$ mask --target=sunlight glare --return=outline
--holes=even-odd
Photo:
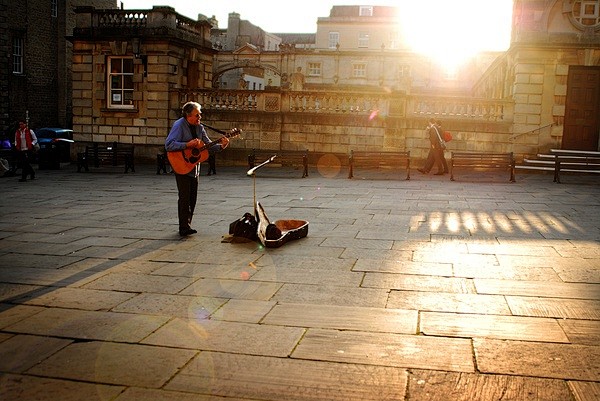
[[[400,25],[405,39],[409,47],[418,52],[426,54],[443,65],[449,70],[455,69],[479,52],[484,50],[493,51],[503,51],[508,49],[510,43],[512,12],[512,0],[495,0],[491,1],[471,0],[430,0],[426,2],[402,2],[400,9]]]

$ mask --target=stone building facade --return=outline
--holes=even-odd
[[[470,79],[459,78],[452,84],[443,84],[442,72],[429,67],[427,58],[394,46],[353,47],[349,45],[321,48],[300,48],[282,43],[276,52],[246,44],[233,50],[216,51],[211,42],[212,23],[206,19],[193,21],[179,15],[171,8],[159,7],[135,13],[79,9],[77,28],[74,32],[73,81],[74,127],[79,143],[115,141],[138,144],[137,156],[154,157],[185,100],[197,100],[203,104],[203,122],[221,129],[237,127],[244,129],[243,139],[234,141],[225,158],[238,154],[241,162],[249,148],[284,149],[307,149],[315,153],[330,153],[343,157],[351,150],[410,150],[413,157],[424,158],[429,146],[422,129],[430,117],[438,118],[455,136],[448,150],[514,152],[519,159],[562,145],[568,132],[578,132],[588,137],[587,149],[597,149],[597,122],[600,86],[594,78],[599,67],[598,2],[578,0],[515,0],[512,46],[503,54],[485,54],[464,68]],[[219,76],[234,69],[251,72],[263,69],[281,77],[279,87],[254,90],[216,87]],[[373,8],[373,15],[360,16],[360,9],[334,9],[325,26],[328,33],[339,23],[350,29],[347,19],[366,18],[356,33],[389,17]],[[584,88],[587,98],[584,123],[577,114],[582,102],[570,95],[579,93],[581,71],[588,73],[590,84]],[[131,72],[111,71],[113,60],[130,60]],[[122,79],[130,79],[130,88],[114,87]],[[292,85],[298,79],[293,74],[301,74],[300,84]]]
[[[77,25],[71,40],[73,44],[73,126],[78,142],[117,142],[140,145],[135,155],[152,157],[158,148],[162,147],[171,122],[180,117],[181,105],[186,100],[180,96],[180,89],[197,90],[211,87],[212,75],[212,59],[216,53],[211,44],[210,37],[211,24],[207,21],[195,21],[176,13],[171,7],[159,7],[148,10],[97,10],[91,7],[77,9]]]
[[[81,3],[93,5],[99,8],[116,8],[116,0],[73,0],[59,1],[37,0],[16,1],[2,0],[0,4],[0,58],[7,61],[0,64],[0,129],[10,134],[17,120],[27,118],[33,128],[48,126],[70,127],[72,118],[71,87],[71,47],[64,37],[70,35],[75,24],[75,16],[74,7]]]
[[[473,89],[475,96],[499,99],[508,99],[514,103],[513,139],[515,152],[535,155],[550,148],[562,148],[588,150],[600,150],[600,1],[564,0],[515,0],[514,9],[511,47],[485,73]]]

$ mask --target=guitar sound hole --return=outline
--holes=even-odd
[[[192,155],[197,157],[200,153],[200,150],[196,148],[193,148],[191,152]]]

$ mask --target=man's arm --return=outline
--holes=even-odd
[[[182,150],[188,147],[188,143],[189,141],[184,135],[182,120],[176,121],[168,135],[165,142],[165,149],[168,151],[173,151]]]

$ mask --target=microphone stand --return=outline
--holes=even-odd
[[[256,176],[255,172],[262,167],[271,162],[276,158],[275,154],[268,159],[264,162],[254,167],[247,171],[247,176],[252,176],[253,178],[253,204],[255,215],[256,218],[257,216],[256,199]]]

